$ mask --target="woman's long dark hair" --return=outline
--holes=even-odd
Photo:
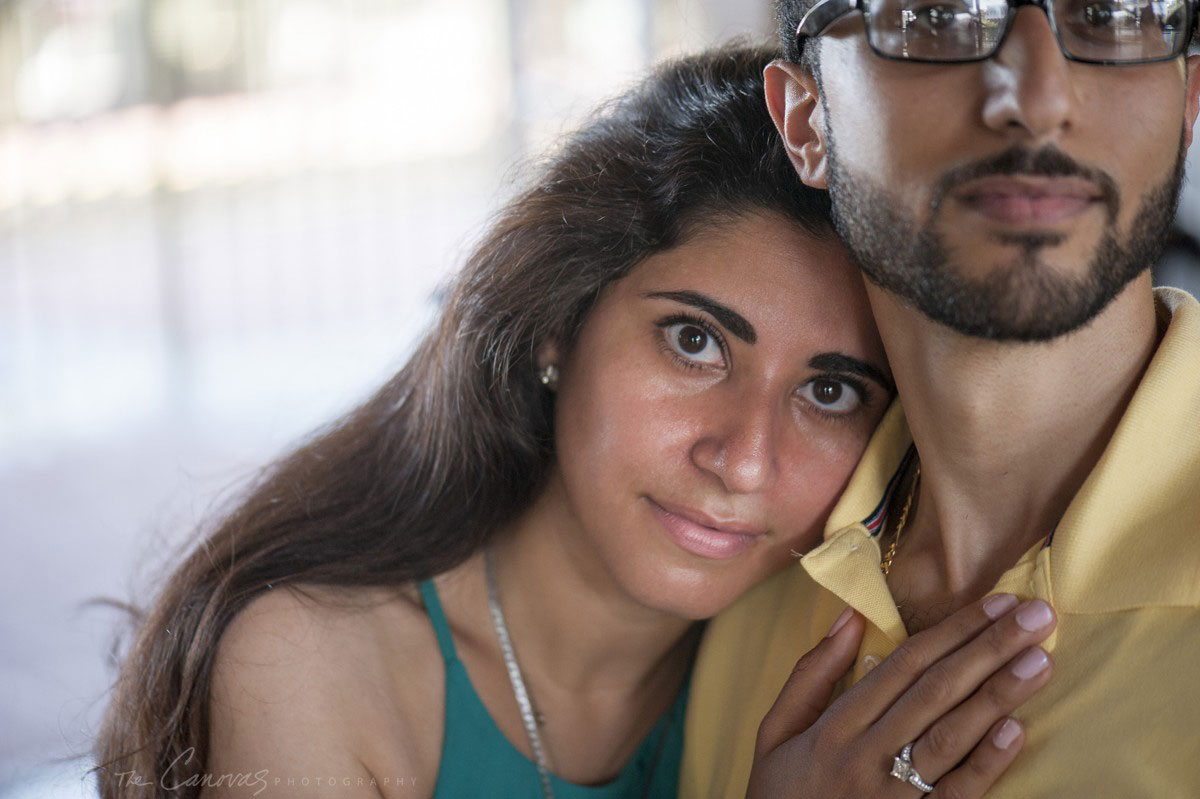
[[[219,523],[172,574],[141,622],[119,676],[95,751],[102,797],[168,796],[161,788],[122,786],[115,775],[131,771],[157,784],[171,763],[171,785],[202,773],[207,760],[209,687],[218,640],[234,616],[261,592],[286,586],[396,586],[447,571],[474,554],[496,528],[529,507],[553,462],[552,396],[536,380],[534,356],[540,344],[552,339],[567,353],[598,293],[648,256],[679,244],[695,225],[762,209],[792,220],[816,236],[831,235],[825,194],[806,189],[795,176],[764,106],[762,68],[776,53],[763,46],[731,45],[662,65],[648,79],[603,109],[542,166],[532,184],[503,209],[450,288],[440,318],[402,369],[367,402],[265,469],[236,509]],[[170,791],[174,799],[199,794],[197,788]]]

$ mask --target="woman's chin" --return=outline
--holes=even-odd
[[[749,574],[730,573],[729,568],[718,574],[703,568],[677,566],[652,570],[637,576],[636,585],[631,592],[641,604],[689,621],[698,621],[712,618],[736,602],[743,594],[779,569],[764,570],[758,569]]]

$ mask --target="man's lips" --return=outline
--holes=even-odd
[[[737,519],[723,520],[717,519],[697,509],[659,502],[647,497],[650,506],[670,538],[682,548],[694,554],[709,558],[718,559],[733,557],[751,547],[766,532],[761,528]]]
[[[970,181],[955,193],[955,197],[969,208],[993,221],[1004,224],[1024,226],[1051,225],[1074,217],[1103,202],[1103,192],[1093,183],[1084,179],[1063,177],[1048,178],[1029,176],[993,176]]]

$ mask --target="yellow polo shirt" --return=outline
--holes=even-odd
[[[1052,653],[1056,670],[1050,683],[1017,712],[1028,732],[1021,755],[988,795],[996,799],[1200,798],[1200,304],[1184,291],[1157,289],[1159,311],[1170,316],[1167,331],[1103,455],[1068,508],[1047,547],[1036,546],[1004,575],[995,590],[1048,600],[1059,614],[1057,630],[1044,646]],[[898,403],[889,410],[826,527],[824,543],[787,570],[760,585],[709,624],[693,675],[680,788],[681,798],[745,797],[758,724],[774,701],[796,660],[822,638],[847,603],[863,614],[869,625],[850,682],[856,681],[906,639],[906,632],[879,567],[881,551],[868,523],[875,521],[889,484],[910,447],[911,439]]]

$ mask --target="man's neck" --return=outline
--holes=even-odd
[[[926,626],[989,591],[1003,573],[1036,543],[1050,535],[1100,457],[1156,348],[1159,332],[1148,273],[1131,283],[1089,326],[1050,342],[1031,344],[998,343],[965,337],[933,322],[876,286],[868,289],[921,463],[921,477],[915,505],[889,578],[895,596],[902,597],[918,627]]]

